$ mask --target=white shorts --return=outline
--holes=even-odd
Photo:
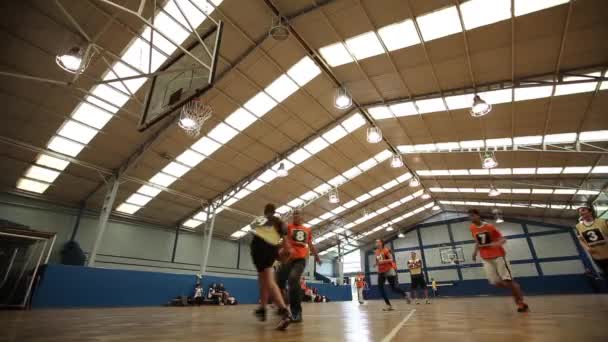
[[[495,284],[501,281],[506,280],[512,280],[512,276],[510,267],[509,262],[505,257],[498,257],[494,259],[482,259],[483,265],[486,275],[488,279],[491,284]]]

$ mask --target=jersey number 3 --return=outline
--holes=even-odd
[[[301,230],[294,230],[292,234],[292,239],[299,243],[305,243],[306,241],[307,235],[305,231]]]
[[[485,245],[490,243],[491,242],[490,233],[488,232],[481,232],[476,235],[477,240],[480,246],[481,245]]]
[[[604,241],[604,237],[599,229],[591,229],[584,231],[582,234],[584,238],[588,244],[591,244]]]

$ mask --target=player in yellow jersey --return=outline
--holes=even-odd
[[[257,219],[252,223],[253,229],[253,238],[251,244],[251,254],[253,262],[258,272],[258,279],[260,290],[260,307],[254,312],[260,321],[266,321],[266,306],[272,296],[273,303],[279,307],[279,313],[282,317],[281,321],[277,324],[277,329],[284,330],[291,322],[291,313],[284,301],[279,288],[275,280],[273,266],[279,255],[279,247],[282,241],[284,253],[291,253],[291,248],[285,239],[282,237],[286,235],[287,228],[284,222],[279,218],[275,216],[275,206],[272,204],[267,204],[264,209],[264,216]]]
[[[606,220],[600,218],[596,218],[593,209],[589,207],[577,208],[580,216],[580,221],[576,226],[577,235],[583,247],[588,251],[596,265],[600,268],[603,274],[604,278],[608,278],[608,226]]]

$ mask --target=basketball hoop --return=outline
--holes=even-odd
[[[187,135],[194,138],[198,136],[204,123],[212,116],[212,107],[201,102],[200,99],[195,99],[183,105],[178,123],[179,127],[183,129]]]

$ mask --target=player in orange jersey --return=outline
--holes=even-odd
[[[397,281],[396,264],[393,259],[390,249],[386,248],[382,240],[376,240],[376,248],[375,252],[377,271],[378,269],[378,288],[387,306],[383,311],[392,311],[394,310],[386,294],[384,287],[385,282],[388,281],[393,291],[400,294],[410,303],[407,292],[397,286]]]
[[[491,224],[481,221],[481,217],[478,210],[471,208],[468,212],[472,222],[470,229],[473,237],[476,243],[472,258],[475,262],[478,251],[481,257],[485,272],[490,283],[497,287],[510,289],[515,300],[518,312],[525,312],[529,310],[528,305],[524,302],[523,293],[519,284],[513,280],[510,267],[503,246],[506,242],[506,240],[497,228]]]
[[[355,279],[355,283],[357,290],[358,300],[360,304],[364,304],[364,300],[363,291],[367,286],[364,275],[362,274],[358,274]]]

